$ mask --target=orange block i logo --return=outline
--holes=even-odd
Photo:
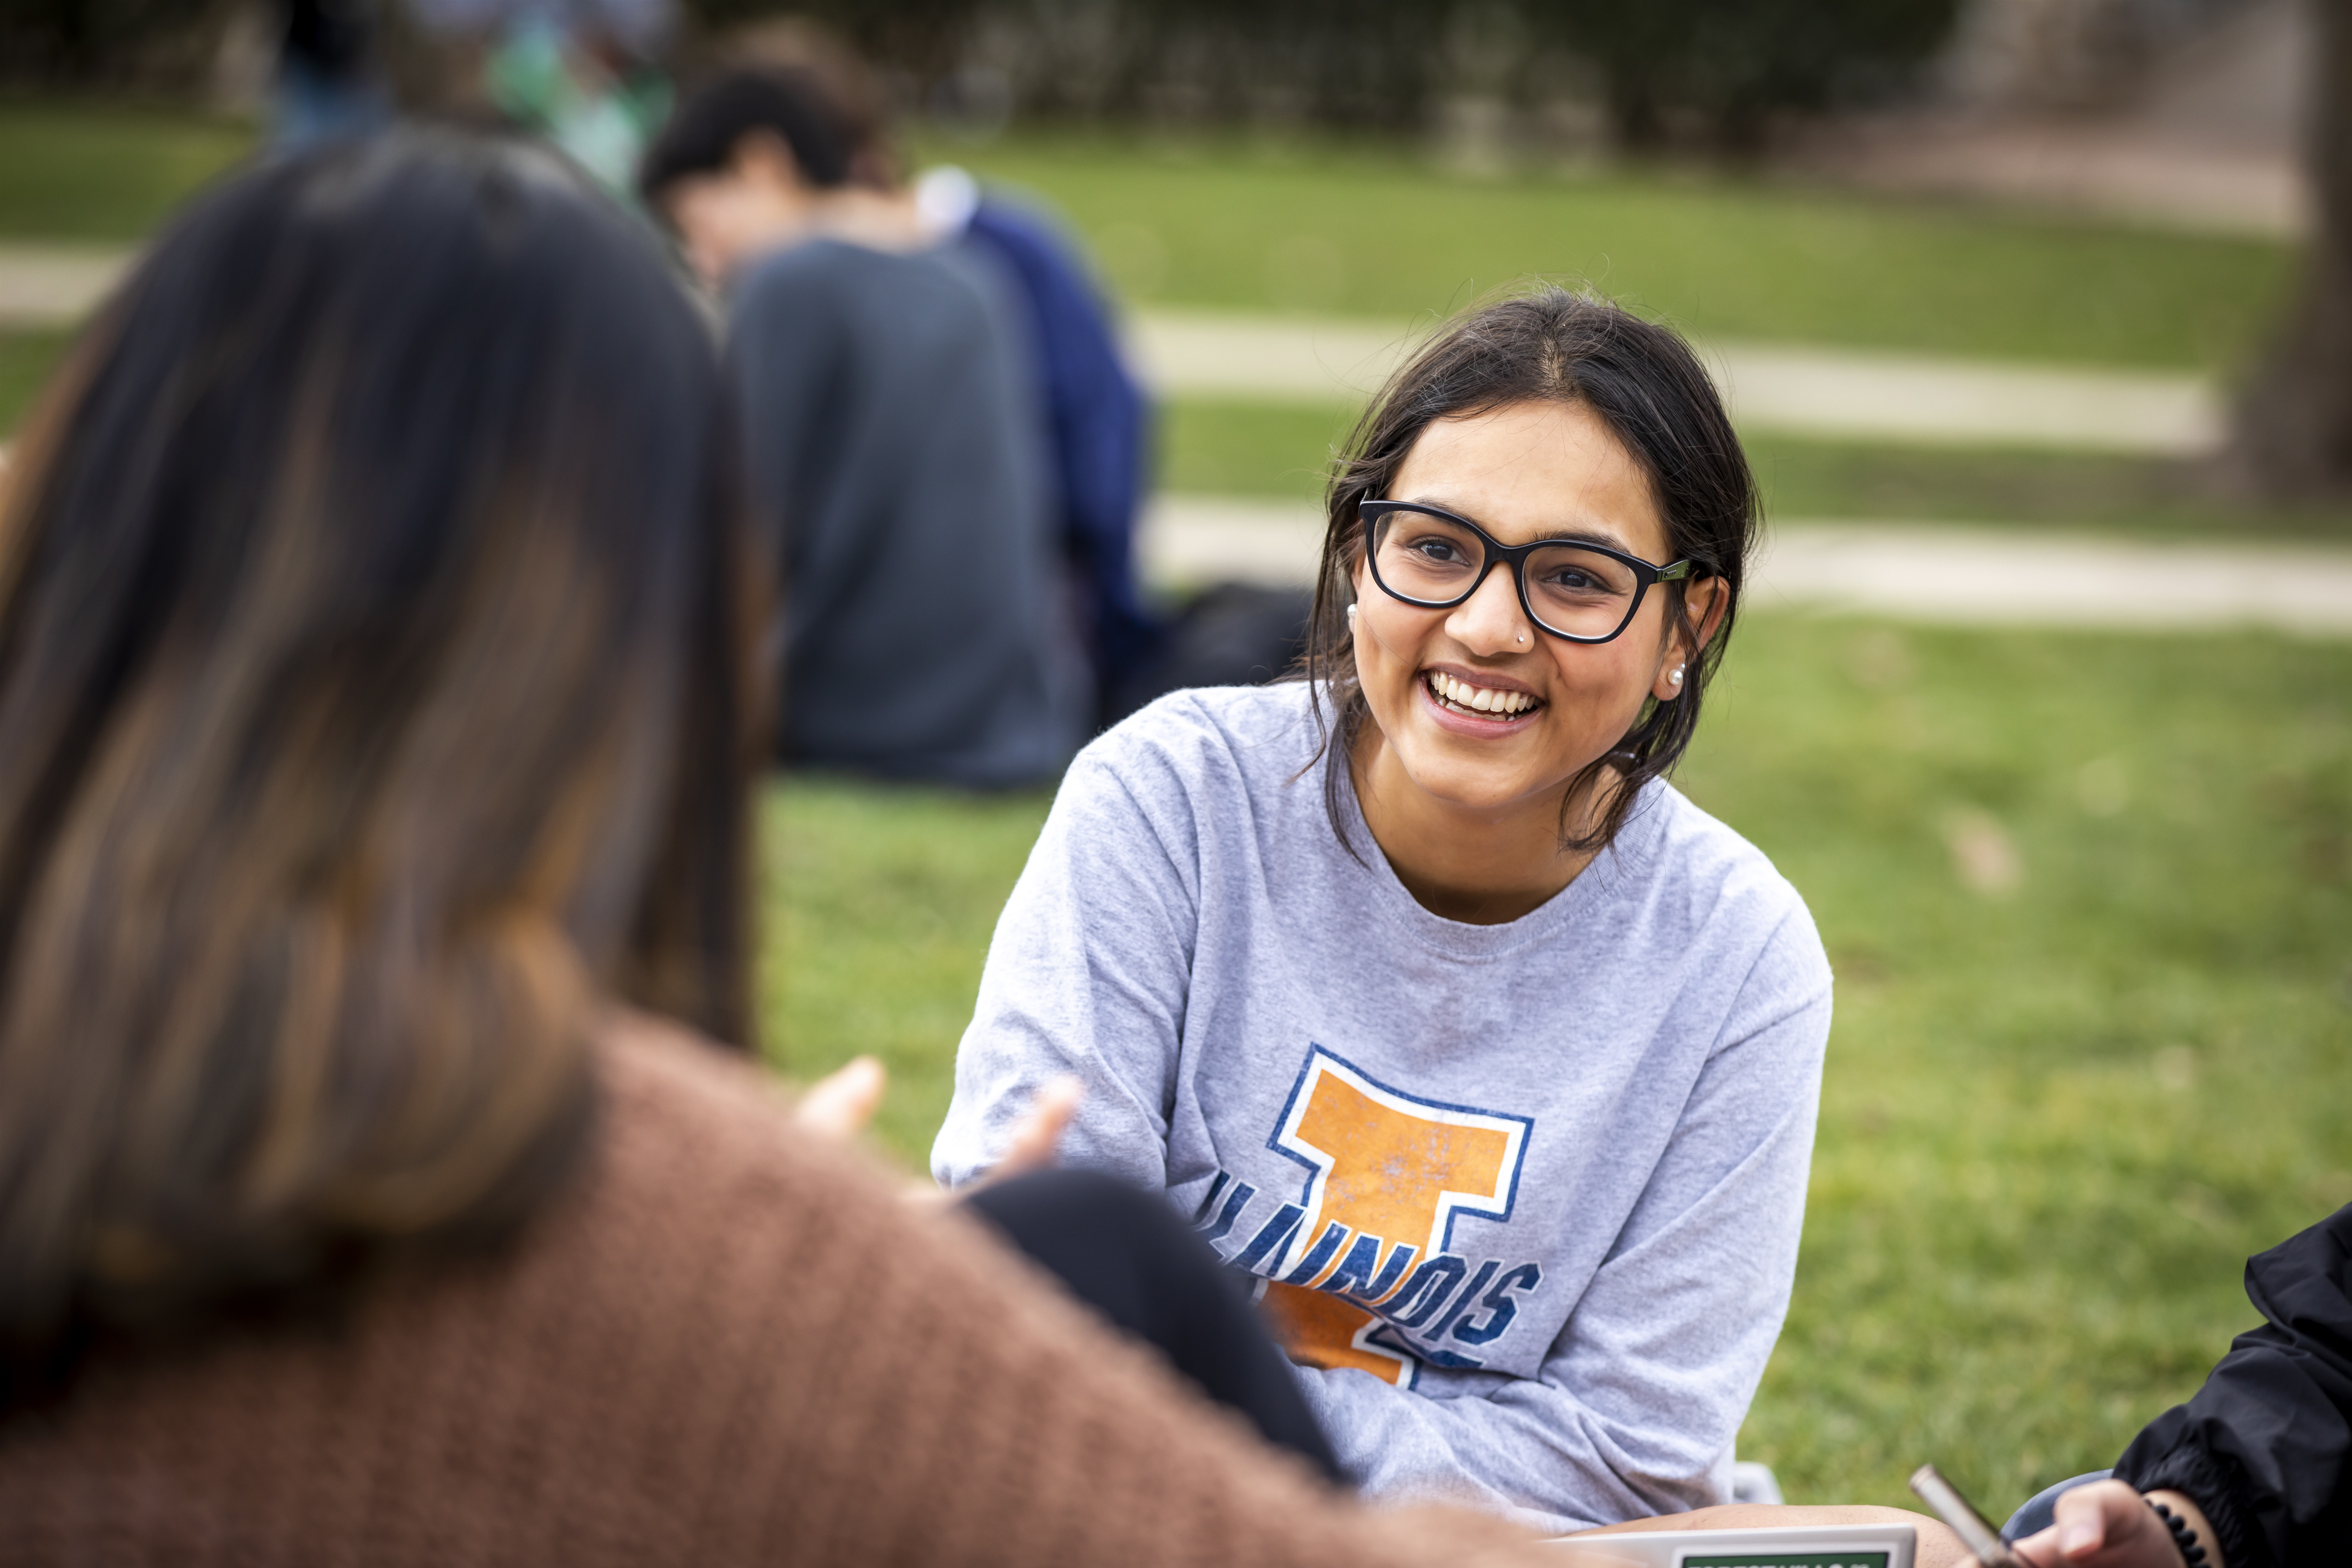
[[[1312,1171],[1299,1205],[1285,1206],[1234,1262],[1268,1277],[1262,1305],[1293,1360],[1319,1367],[1352,1367],[1406,1384],[1423,1359],[1475,1366],[1473,1360],[1413,1346],[1392,1324],[1425,1329],[1450,1296],[1454,1301],[1429,1338],[1463,1327],[1463,1315],[1500,1265],[1490,1261],[1465,1283],[1466,1260],[1450,1255],[1453,1223],[1464,1215],[1507,1221],[1515,1198],[1530,1120],[1416,1098],[1379,1083],[1319,1046],[1312,1048],[1269,1146]],[[1455,1336],[1474,1345],[1500,1333],[1514,1310],[1505,1292],[1539,1283],[1541,1269],[1528,1263],[1504,1275],[1483,1314]]]

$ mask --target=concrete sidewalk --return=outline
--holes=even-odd
[[[1742,429],[1928,443],[1995,444],[2186,456],[2212,450],[2223,435],[2223,414],[2214,388],[2203,377],[1952,359],[1896,353],[1705,341],[1698,344]],[[1376,389],[1425,332],[1379,322],[1162,309],[1137,313],[1131,326],[1130,343],[1146,379],[1163,395],[1205,395],[1259,401],[1317,403],[1360,401]]]
[[[2222,416],[2214,389],[2200,377],[1959,360],[1894,353],[1709,342],[1701,346],[1741,428],[1852,438],[2193,455],[2213,449],[2222,435]],[[1131,351],[1147,381],[1163,396],[1220,396],[1262,402],[1323,404],[1360,402],[1376,389],[1426,331],[1379,321],[1160,309],[1137,313],[1130,324]],[[0,245],[0,327],[61,329],[86,315],[113,285],[131,258],[121,250]]]
[[[1750,610],[1847,613],[1959,626],[2077,627],[2150,631],[2208,631],[2254,626],[2326,638],[2352,637],[2352,548],[2256,544],[2228,548],[1934,524],[1791,521],[1772,525],[1748,590]],[[1148,518],[1142,545],[1147,572],[1155,581],[1176,585],[1224,579],[1296,585],[1312,583],[1325,524],[1311,506],[1195,497],[1162,497]]]
[[[114,248],[28,244],[12,241],[0,245],[0,328],[64,329],[93,310],[131,264],[132,253]]]

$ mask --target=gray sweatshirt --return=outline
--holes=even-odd
[[[1087,1091],[1063,1158],[1163,1190],[1231,1266],[1248,1273],[1345,1468],[1371,1496],[1464,1500],[1559,1531],[1726,1500],[1732,1443],[1783,1321],[1796,1258],[1831,1001],[1831,973],[1805,905],[1760,853],[1663,783],[1649,785],[1616,844],[1550,902],[1515,922],[1476,927],[1432,915],[1400,885],[1349,800],[1353,859],[1328,824],[1303,685],[1184,691],[1158,701],[1089,745],[1072,766],[995,932],[932,1167],[951,1186],[989,1169],[1043,1081],[1072,1072]]]

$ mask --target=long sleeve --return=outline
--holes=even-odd
[[[1159,1190],[1253,1286],[1345,1468],[1371,1496],[1462,1500],[1560,1531],[1723,1501],[1733,1441],[1782,1323],[1793,1279],[1831,1005],[1831,972],[1804,905],[1761,856],[1663,788],[1603,858],[1535,912],[1486,927],[1445,921],[1415,902],[1377,849],[1350,856],[1327,818],[1302,693],[1237,689],[1169,696],[1097,740],[1074,766],[997,928],[932,1168],[950,1185],[985,1173],[1048,1078],[1075,1074],[1087,1092],[1062,1157]]]
[[[1442,1498],[1477,1504],[1555,1532],[1727,1500],[1731,1446],[1787,1312],[1801,1226],[1831,998],[1820,989],[1722,1044],[1712,1058],[1631,1220],[1533,1378],[1491,1379],[1486,1389],[1430,1398],[1349,1370],[1298,1370],[1349,1475],[1376,1496]],[[1811,927],[1785,929],[1779,942],[1800,948],[1812,943]],[[1770,954],[1760,967],[1785,967]]]
[[[2340,1563],[2352,1536],[2352,1205],[2248,1262],[2247,1294],[2267,1321],[2238,1338],[2194,1397],[2149,1424],[2117,1461],[2116,1475],[2141,1491],[2171,1488],[2195,1499],[2212,1522],[2231,1568],[2315,1568]]]
[[[1163,834],[1112,770],[1089,752],[1075,762],[996,928],[971,1024],[958,1050],[955,1097],[932,1150],[932,1174],[946,1185],[960,1186],[985,1173],[1001,1155],[1037,1086],[1059,1075],[1075,1075],[1086,1092],[1061,1152],[1070,1164],[1108,1172],[1151,1191],[1166,1185],[1169,1125],[1186,1005],[1197,905],[1191,869],[1170,846],[1187,842],[1181,821]]]

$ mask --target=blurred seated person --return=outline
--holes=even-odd
[[[1074,238],[1046,212],[981,183],[961,169],[942,165],[925,172],[913,184],[913,200],[926,229],[943,244],[959,242],[990,259],[1017,286],[1051,441],[1061,540],[1095,676],[1100,724],[1108,727],[1171,689],[1259,682],[1286,674],[1304,653],[1311,593],[1237,582],[1212,583],[1165,615],[1147,602],[1139,582],[1139,537],[1150,442],[1150,405],[1125,363],[1108,307]],[[902,170],[883,90],[859,56],[828,31],[801,18],[784,18],[747,27],[730,46],[730,57],[747,64],[805,71],[823,86],[853,143],[850,181],[877,191],[898,192]]]
[[[2247,1263],[2247,1291],[2265,1323],[2238,1337],[2196,1394],[2143,1428],[2105,1478],[2081,1478],[2037,1497],[2010,1525],[2019,1554],[2041,1568],[2339,1568],[2352,1562],[2352,1205]]]
[[[917,205],[933,230],[997,256],[1019,280],[1029,304],[1059,468],[1064,536],[1090,624],[1100,722],[1107,728],[1169,691],[1199,687],[1260,684],[1288,674],[1306,652],[1311,592],[1230,581],[1207,584],[1163,617],[1146,605],[1138,584],[1138,537],[1148,431],[1144,397],[1125,371],[1105,311],[1082,263],[1050,217],[985,188],[963,169],[946,164],[925,172],[913,186]]]
[[[647,205],[673,225],[695,269],[730,299],[729,354],[755,514],[769,569],[781,574],[783,612],[767,649],[781,675],[781,756],[785,763],[977,787],[1022,786],[1053,780],[1092,725],[1092,689],[1055,531],[1047,447],[1010,284],[963,247],[937,244],[908,197],[850,182],[851,141],[823,87],[805,71],[743,68],[718,77],[690,97],[648,150],[639,182]]]
[[[928,1564],[1568,1564],[1576,1561],[1475,1515],[1365,1511],[1085,1314],[959,1205],[916,1205],[786,1110],[749,1060],[749,812],[759,708],[719,370],[696,312],[640,230],[552,155],[520,145],[399,130],[251,172],[206,198],[166,234],[81,339],[21,438],[0,503],[0,1552],[12,1568],[87,1563]],[[984,1197],[1006,1235],[1087,1218]]]
[[[1050,442],[1058,533],[1070,570],[1098,693],[1110,701],[1151,662],[1166,631],[1143,601],[1137,579],[1136,534],[1147,477],[1150,408],[1124,362],[1108,308],[1074,239],[1048,215],[977,183],[962,170],[942,166],[928,171],[913,184],[913,203],[927,231],[940,243],[964,243],[986,257],[1015,288]],[[852,142],[849,180],[859,186],[893,194],[902,186],[902,163],[893,138],[886,92],[860,56],[831,32],[801,17],[759,23],[737,34],[727,53],[740,64],[806,72],[822,85]]]

